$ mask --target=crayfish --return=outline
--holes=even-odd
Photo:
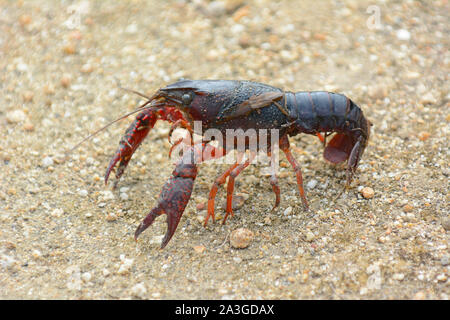
[[[318,135],[326,147],[323,154],[325,159],[335,164],[347,161],[346,176],[346,187],[350,184],[369,139],[371,123],[365,117],[361,109],[351,100],[343,95],[324,91],[308,92],[289,92],[265,84],[248,81],[214,80],[182,80],[160,89],[138,109],[139,113],[120,141],[119,147],[107,168],[105,178],[106,184],[114,167],[119,163],[115,174],[118,182],[133,154],[154,126],[157,120],[164,120],[173,123],[168,138],[176,127],[180,126],[188,130],[191,135],[196,133],[194,123],[200,123],[200,131],[213,129],[225,136],[228,129],[256,130],[270,130],[267,154],[273,161],[274,156],[273,149],[275,145],[282,150],[295,173],[299,192],[303,205],[307,210],[308,204],[303,186],[302,172],[298,163],[291,153],[288,137],[302,133]],[[139,225],[135,233],[135,239],[154,222],[155,218],[163,214],[167,215],[168,228],[160,248],[164,248],[173,236],[190,197],[198,171],[197,164],[210,159],[217,159],[236,149],[238,154],[236,162],[215,180],[209,194],[205,227],[210,217],[215,221],[214,206],[219,186],[225,183],[228,177],[225,223],[228,216],[233,214],[232,203],[235,179],[254,159],[257,151],[247,135],[243,138],[244,143],[239,147],[224,138],[219,139],[215,137],[190,144],[178,162],[170,178],[164,185],[156,205]],[[280,192],[276,170],[272,170],[270,182],[276,197],[274,209],[280,202]],[[249,153],[248,159],[242,161],[247,149]],[[218,141],[218,146],[213,146],[212,140]],[[326,137],[335,133],[328,142]],[[273,139],[274,131],[278,135]],[[232,140],[239,139],[235,135]]]

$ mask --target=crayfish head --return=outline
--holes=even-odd
[[[158,92],[158,97],[164,98],[169,105],[172,105],[184,111],[188,111],[195,99],[199,93],[198,90],[194,84],[197,81],[187,80],[182,80],[162,88]]]

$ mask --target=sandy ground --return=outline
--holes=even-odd
[[[204,1],[0,1],[0,298],[5,299],[330,299],[447,299],[449,295],[449,147],[449,4],[447,0],[433,1]],[[157,196],[174,167],[168,159],[168,123],[158,123],[134,157],[116,191],[101,181],[106,167],[132,117],[111,127],[64,159],[64,152],[91,132],[138,106],[142,98],[119,89],[116,83],[148,94],[182,77],[196,79],[243,79],[259,81],[293,91],[326,90],[344,93],[357,103],[374,124],[370,141],[350,189],[334,202],[345,181],[343,166],[334,167],[323,159],[321,142],[313,136],[299,135],[292,139],[293,153],[302,166],[311,212],[304,212],[296,187],[295,176],[282,156],[280,179],[282,196],[280,208],[271,213],[274,197],[264,167],[253,165],[238,178],[235,190],[245,201],[226,225],[218,223],[201,226],[206,213],[197,209],[206,199],[214,179],[227,165],[202,163],[191,200],[172,240],[163,251],[158,247],[167,225],[162,217],[135,242],[133,236],[136,226],[156,203]],[[243,227],[252,231],[255,236],[247,249],[233,249],[228,241],[231,231]],[[224,189],[220,189],[216,214],[223,215]],[[372,187],[375,196],[366,200],[360,192],[363,187]]]

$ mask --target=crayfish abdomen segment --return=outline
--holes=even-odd
[[[358,165],[359,160],[365,149],[370,133],[370,122],[365,118],[361,109],[352,101],[344,95],[321,91],[316,92],[306,92],[288,93],[289,104],[291,116],[295,121],[289,131],[289,135],[295,135],[299,133],[317,134],[322,132],[329,133],[336,133],[328,143],[325,148],[324,153],[324,158],[333,163],[339,163],[348,159],[347,176],[347,183],[350,183],[353,173]]]

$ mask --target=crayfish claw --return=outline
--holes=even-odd
[[[109,177],[111,172],[114,171],[114,168],[116,164],[119,160],[120,158],[119,154],[116,154],[116,156],[112,158],[107,168],[104,179],[105,183],[106,186],[109,179]]]
[[[135,236],[134,237],[136,241],[140,234],[145,230],[151,225],[152,225],[156,217],[164,213],[164,211],[158,207],[155,208],[151,210],[151,211],[139,225],[135,232]]]

